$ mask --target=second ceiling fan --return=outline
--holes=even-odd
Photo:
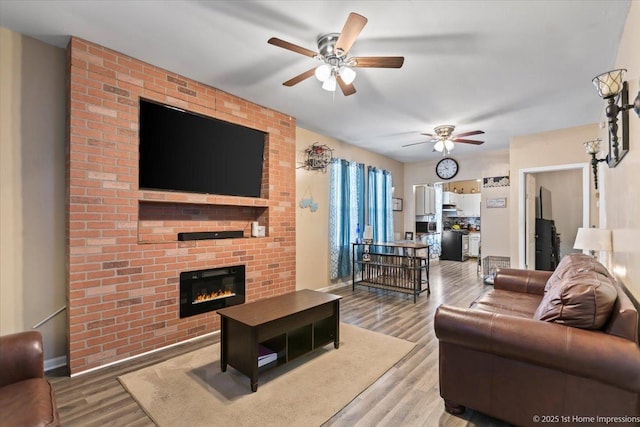
[[[429,136],[432,140],[408,144],[401,146],[405,147],[422,144],[435,141],[434,151],[442,152],[444,156],[447,155],[453,150],[455,142],[472,144],[476,145],[480,145],[484,143],[484,141],[465,139],[463,137],[475,135],[484,134],[484,131],[478,130],[466,132],[454,135],[452,135],[455,128],[453,125],[442,125],[434,128],[435,135],[428,133],[422,133],[421,135]]]
[[[352,83],[357,73],[351,68],[401,68],[405,57],[347,57],[348,52],[367,22],[367,18],[356,13],[350,13],[341,33],[330,33],[319,36],[317,40],[318,52],[313,51],[286,41],[273,37],[269,39],[268,43],[294,52],[320,60],[323,64],[308,70],[283,83],[283,85],[291,87],[315,75],[323,84],[323,89],[334,92],[338,85],[345,96],[353,95],[356,91]]]

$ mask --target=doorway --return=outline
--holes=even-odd
[[[530,168],[520,170],[519,189],[519,207],[518,216],[519,220],[518,233],[518,260],[519,268],[535,269],[535,231],[536,207],[535,196],[538,191],[538,185],[535,178],[537,174],[551,173],[555,174],[559,172],[577,170],[581,177],[582,207],[580,217],[577,221],[579,227],[589,227],[590,217],[590,196],[589,163],[580,163],[572,164]],[[573,246],[572,240],[573,230],[565,238],[564,251]],[[576,222],[569,222],[573,228]]]

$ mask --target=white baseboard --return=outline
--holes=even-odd
[[[92,372],[100,370],[108,367],[126,362],[135,359],[143,357],[148,355],[193,341],[198,340],[215,335],[220,333],[220,329],[209,333],[178,342],[159,348],[155,349],[139,354],[122,359],[111,362],[70,375],[70,377],[74,377],[86,374]]]
[[[350,279],[349,281],[336,284],[329,285],[329,286],[317,289],[317,291],[324,292],[326,292],[335,289],[351,285],[352,283],[352,281]]]
[[[48,359],[44,361],[44,370],[45,372],[56,368],[62,367],[67,365],[67,357],[65,356],[61,356],[49,359]]]

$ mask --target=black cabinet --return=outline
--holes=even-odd
[[[535,266],[536,270],[554,271],[559,261],[559,240],[554,222],[553,220],[541,219],[536,219],[536,229],[535,227],[536,239]]]

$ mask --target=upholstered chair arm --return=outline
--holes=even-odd
[[[554,323],[518,317],[441,305],[436,312],[434,322],[436,335],[441,343],[447,343],[490,354],[552,369],[580,377],[592,379],[637,393],[640,392],[640,350],[634,342],[598,331],[585,330]]]
[[[7,335],[0,337],[0,387],[23,380],[33,378],[44,378],[42,337],[40,333],[36,331],[28,331]]]
[[[516,292],[541,295],[544,295],[544,288],[549,278],[553,273],[549,271],[531,270],[500,268],[497,273],[494,279],[494,288]]]

